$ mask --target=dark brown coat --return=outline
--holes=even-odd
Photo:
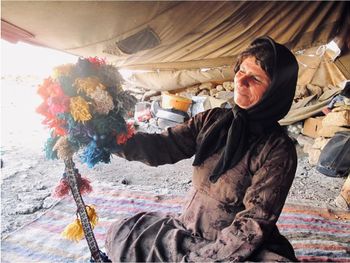
[[[219,157],[219,153],[209,158],[200,166],[193,168],[193,188],[188,197],[188,201],[180,217],[172,217],[151,213],[141,213],[113,224],[108,233],[106,244],[108,256],[114,261],[258,261],[296,261],[293,249],[289,242],[279,234],[276,223],[286,199],[290,187],[294,178],[297,161],[295,148],[289,137],[280,131],[268,135],[251,144],[249,150],[237,165],[222,175],[216,183],[211,183],[208,177]],[[174,163],[182,159],[192,157],[203,133],[215,120],[221,110],[213,110],[198,115],[186,123],[171,129],[160,135],[139,133],[130,140],[119,155],[129,160],[138,160],[153,166],[169,163]]]

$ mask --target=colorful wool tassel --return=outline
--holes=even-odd
[[[76,218],[74,222],[68,225],[61,234],[61,236],[69,240],[73,241],[78,242],[84,237],[84,233],[82,225],[80,219]],[[98,216],[97,214],[94,206],[86,206],[86,209],[87,213],[92,229],[97,225],[98,221]]]
[[[105,65],[106,64],[106,60],[104,58],[94,57],[88,57],[87,60],[91,63],[97,66]]]
[[[66,177],[65,177],[61,179],[59,185],[56,186],[52,194],[53,197],[56,198],[61,198],[68,195],[70,192],[70,187],[68,181]]]
[[[74,153],[74,148],[73,150],[68,140],[67,136],[61,136],[57,141],[54,147],[53,148],[54,151],[57,151],[57,155],[59,159],[66,160],[71,159]]]
[[[72,116],[74,120],[80,122],[84,122],[90,120],[92,117],[89,111],[89,106],[87,102],[80,96],[78,96],[70,99],[70,111]]]
[[[74,73],[76,76],[83,77],[96,76],[98,71],[98,67],[87,60],[88,59],[83,58],[79,58],[75,68]]]
[[[114,108],[107,116],[105,115],[96,114],[92,120],[91,119],[92,126],[93,126],[95,130],[95,134],[102,135],[112,135],[122,133],[126,133],[127,129],[125,121],[121,115],[118,111],[118,109]]]
[[[64,95],[63,91],[61,88],[59,83],[54,80],[50,77],[44,80],[43,84],[39,85],[37,93],[45,100],[50,97],[59,97],[63,95]]]
[[[127,133],[122,133],[118,135],[117,136],[117,143],[118,145],[122,145],[126,143],[128,139],[130,139],[135,133],[135,129],[133,124],[131,123],[127,123]]]
[[[95,206],[91,205],[92,206],[86,206],[86,208],[89,220],[92,227],[93,228],[97,225],[99,218],[96,211]]]
[[[117,94],[122,91],[122,79],[123,79],[118,70],[112,65],[101,65],[98,74],[99,79],[102,80],[104,85],[109,88],[109,91],[111,95],[115,98],[119,97],[118,96]]]
[[[74,64],[63,64],[65,65],[58,66],[54,68],[52,73],[52,77],[56,79],[61,76],[69,76],[71,74],[74,67]]]
[[[88,194],[88,193],[92,192],[93,189],[92,188],[90,180],[89,180],[85,177],[80,176],[80,180],[78,180],[78,184],[79,190],[82,195],[84,194]]]
[[[89,169],[93,167],[99,162],[109,163],[110,161],[110,156],[111,154],[103,148],[102,147],[98,147],[97,143],[95,141],[91,141],[87,146],[81,156],[81,160],[88,165]]]
[[[84,233],[82,225],[80,220],[77,217],[74,222],[68,225],[61,234],[61,236],[71,241],[79,242],[84,236]]]
[[[44,116],[48,119],[52,119],[56,117],[49,112],[49,107],[46,101],[45,101],[39,105],[36,109],[36,112],[43,115]]]
[[[49,137],[45,144],[45,149],[44,147],[46,158],[50,160],[53,160],[58,158],[57,153],[57,151],[53,150],[54,147],[56,143],[59,138],[60,137],[51,136],[53,137]]]
[[[117,138],[116,140],[118,145],[122,145],[126,143],[128,139],[127,136],[127,134],[123,133],[118,135],[117,134]]]
[[[88,144],[91,140],[93,138],[94,132],[93,127],[92,129],[91,125],[75,122],[68,119],[68,126],[69,140],[73,145],[77,145],[79,148],[84,146]]]
[[[48,110],[52,115],[56,115],[58,114],[67,112],[69,110],[70,98],[67,96],[64,95],[60,97],[51,97],[47,99]]]
[[[62,178],[61,178],[60,182],[55,188],[52,194],[54,198],[61,198],[68,195],[70,192],[70,188],[66,173],[64,173]],[[92,190],[91,182],[86,177],[82,177],[78,171],[77,168],[75,172],[78,188],[81,195],[90,193],[93,189]]]
[[[54,133],[55,136],[59,136],[57,135],[63,136],[67,134],[67,132],[65,128],[66,124],[66,121],[61,119],[55,119],[57,118],[52,119],[46,118],[42,123],[53,129]]]
[[[73,80],[74,80],[72,76],[60,76],[59,75],[58,80],[65,95],[70,96],[68,97],[73,97],[78,95],[77,92],[76,88],[73,87]]]
[[[90,93],[90,97],[93,99],[94,103],[94,108],[96,111],[97,112],[101,114],[106,115],[112,110],[113,110],[114,106],[113,100],[112,98],[107,91],[104,90],[99,87],[96,90]]]
[[[84,93],[89,96],[98,88],[104,90],[106,89],[104,85],[100,83],[99,79],[95,77],[88,77],[86,78],[79,78],[75,80],[74,85],[77,89],[78,93]]]

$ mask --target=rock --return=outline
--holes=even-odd
[[[322,137],[317,137],[314,142],[312,146],[312,148],[316,149],[320,149],[322,150],[328,142],[331,139],[327,139]]]
[[[287,128],[288,132],[292,133],[292,134],[294,137],[299,135],[301,133],[302,129],[302,125],[299,121],[298,123],[295,123],[287,126]]]
[[[121,183],[125,185],[129,185],[129,181],[128,180],[124,178],[121,182]]]
[[[298,143],[300,146],[304,146],[305,144],[310,145],[312,145],[314,143],[314,139],[313,139],[308,136],[306,136],[301,134],[296,138]]]
[[[216,95],[219,91],[216,89],[211,89],[210,92],[210,96],[215,96],[215,93]]]
[[[142,97],[141,101],[149,101],[151,97],[158,96],[159,96],[161,92],[159,91],[150,90],[150,91],[145,92]]]
[[[309,156],[308,158],[310,165],[315,166],[317,163],[319,159],[321,152],[321,150],[319,149],[312,149],[314,148],[310,149],[309,150],[308,152]]]
[[[34,200],[39,200],[37,201],[43,200],[50,196],[51,195],[50,192],[46,191],[40,191],[42,192],[37,192],[39,193],[35,194]]]
[[[46,198],[43,203],[43,208],[46,209],[51,208],[57,201],[58,200],[53,198],[53,197],[50,196]]]
[[[28,203],[32,203],[34,201],[32,200],[42,201],[49,196],[50,196],[50,193],[47,191],[38,191],[31,194],[27,193],[29,192],[22,193],[18,193],[17,195],[17,199],[22,202]]]
[[[319,136],[318,131],[322,128],[323,124],[322,121],[324,117],[320,117],[313,118],[313,117],[308,118],[304,121],[304,125],[302,131],[303,134],[313,138],[315,138]]]
[[[46,190],[47,188],[47,186],[42,184],[40,184],[36,186],[35,189],[38,190]]]
[[[234,82],[226,81],[228,82],[223,82],[223,86],[226,91],[233,91],[234,89]]]
[[[216,88],[217,91],[224,91],[224,87],[221,85],[217,85]]]
[[[342,185],[341,194],[342,198],[346,201],[349,206],[349,210],[350,208],[350,175],[349,175],[346,180],[343,186]]]
[[[27,174],[23,174],[19,177],[21,177],[21,179],[25,179],[29,176]]]
[[[15,209],[15,214],[32,214],[38,211],[43,208],[43,202],[41,201],[37,201],[29,204],[25,203],[19,203]]]
[[[200,84],[198,88],[200,89],[198,90],[206,90],[204,89],[208,90],[212,89],[214,85],[212,84],[214,83],[208,82]]]
[[[187,87],[184,91],[178,92],[177,95],[191,99],[192,97],[197,95],[200,92],[199,85],[195,85],[193,86]]]
[[[343,127],[339,126],[328,125],[320,128],[317,133],[319,136],[328,137],[326,138],[333,137],[336,132],[343,131],[350,131],[350,128]]]
[[[329,113],[323,118],[322,122],[322,126],[350,126],[350,110],[346,110],[342,111],[333,111]]]
[[[233,98],[233,94],[235,93],[231,92],[225,91],[222,91],[218,92],[216,95],[215,93],[215,98],[219,99],[228,100]]]

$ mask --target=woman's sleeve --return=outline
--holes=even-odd
[[[268,239],[276,223],[281,212],[294,178],[297,164],[297,159],[295,147],[291,141],[284,140],[283,142],[276,142],[263,163],[253,176],[251,185],[247,190],[243,202],[245,209],[236,215],[235,219],[230,226],[223,229],[214,243],[206,246],[196,253],[192,253],[189,258],[192,261],[213,259],[215,261],[243,261],[249,257],[264,241],[264,239]]]
[[[196,153],[197,137],[202,127],[211,117],[217,110],[209,110],[209,111],[198,114],[186,122],[184,123],[168,129],[164,132],[160,134],[137,133],[122,146],[120,151],[114,153],[117,155],[131,161],[140,161],[151,166],[156,166],[164,164],[170,164],[178,162],[178,161],[192,157]]]

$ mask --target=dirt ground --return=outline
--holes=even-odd
[[[62,161],[49,161],[45,159],[42,149],[48,135],[48,131],[43,129],[38,115],[34,112],[41,99],[35,96],[36,85],[41,81],[32,77],[2,77],[1,127],[1,158],[3,162],[1,170],[1,233],[3,237],[31,221],[53,205],[57,200],[52,198],[51,193],[61,177],[64,170]],[[167,165],[156,167],[150,167],[138,162],[130,162],[114,156],[111,163],[97,165],[94,169],[90,169],[76,161],[77,167],[82,175],[87,176],[92,182],[94,188],[106,185],[113,186],[117,189],[124,189],[148,191],[160,194],[185,194],[191,186],[192,159],[184,160],[174,165]],[[339,193],[345,179],[327,177],[319,173],[309,165],[306,157],[298,146],[299,160],[296,177],[289,193],[287,202],[310,203],[320,207],[331,206],[334,199]]]

